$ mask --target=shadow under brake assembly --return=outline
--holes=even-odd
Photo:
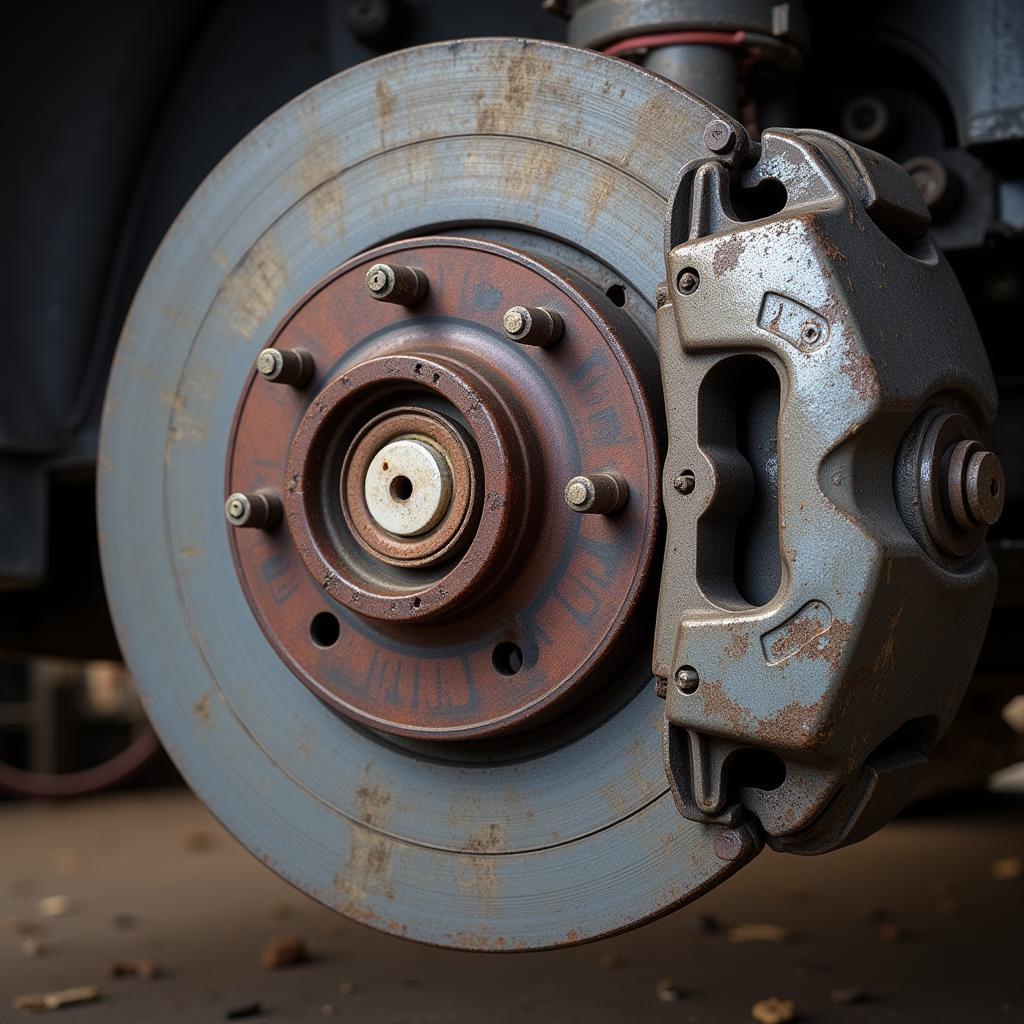
[[[389,933],[463,949],[520,949],[572,944],[627,928],[696,898],[768,846],[793,853],[823,853],[875,831],[907,801],[931,748],[950,723],[973,667],[996,584],[983,536],[1002,508],[1002,469],[980,440],[996,409],[993,379],[963,296],[928,234],[928,213],[906,174],[882,157],[819,131],[769,130],[754,144],[739,123],[658,75],[586,50],[509,39],[463,41],[395,53],[321,83],[258,126],[210,175],[168,233],[137,296],[119,346],[104,416],[99,487],[104,571],[121,642],[158,732],[190,784],[252,853],[320,902]]]

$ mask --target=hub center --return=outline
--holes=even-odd
[[[442,453],[427,441],[416,438],[400,438],[383,446],[371,460],[364,477],[364,494],[368,511],[378,526],[396,536],[405,537],[417,536],[428,531],[442,519],[452,502],[452,473]]]

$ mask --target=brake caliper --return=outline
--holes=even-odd
[[[954,275],[928,236],[929,214],[906,174],[888,160],[823,132],[766,131],[758,153],[740,170],[710,159],[684,166],[669,212],[666,237],[667,286],[659,296],[658,333],[670,440],[663,484],[668,529],[654,652],[654,670],[666,699],[665,762],[678,809],[693,820],[759,828],[774,849],[817,854],[857,840],[884,824],[909,799],[933,744],[949,725],[972,672],[994,597],[996,574],[982,538],[1001,510],[1003,484],[999,462],[979,441],[995,413],[996,391],[982,344]]]

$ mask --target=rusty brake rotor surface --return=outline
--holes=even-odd
[[[460,41],[392,54],[321,83],[260,125],[210,174],[167,235],[133,303],[111,375],[101,441],[99,499],[105,579],[121,642],[157,730],[188,781],[232,832],[262,860],[320,902],[383,930],[428,942],[473,949],[540,948],[596,938],[658,915],[710,888],[753,855],[752,844],[717,842],[722,830],[680,817],[669,791],[660,751],[664,712],[650,673],[664,442],[653,301],[660,278],[663,214],[679,168],[703,154],[703,129],[718,113],[690,94],[634,66],[570,47],[508,39]]]

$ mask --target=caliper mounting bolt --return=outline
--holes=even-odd
[[[273,529],[281,520],[283,509],[281,498],[272,492],[259,490],[252,492],[237,492],[230,494],[225,503],[225,514],[229,525],[238,528],[249,528],[267,530]]]
[[[677,690],[682,694],[687,695],[693,694],[697,690],[700,681],[698,672],[691,666],[686,665],[678,668],[675,674],[675,682]]]
[[[715,833],[713,840],[713,849],[715,854],[720,860],[733,861],[751,852],[753,844],[751,836],[746,829],[724,829]]]
[[[621,509],[627,503],[629,490],[626,480],[615,470],[606,470],[588,475],[580,475],[572,478],[565,487],[565,500],[571,510],[581,513],[609,515]]]
[[[687,495],[693,492],[695,488],[695,474],[690,470],[685,470],[675,476],[673,480],[673,487],[680,495]]]
[[[314,361],[309,353],[296,349],[288,349],[266,348],[260,352],[256,362],[256,370],[263,379],[269,382],[301,387],[309,382],[314,370]]]
[[[369,293],[376,300],[404,306],[412,306],[422,301],[427,294],[429,283],[425,273],[420,269],[406,266],[376,263],[368,270],[366,276],[366,286]]]
[[[954,446],[950,455],[948,465],[948,486],[947,493],[950,510],[957,524],[966,530],[995,525],[1001,515],[1005,499],[1005,479],[1000,459],[992,452],[985,450],[979,442],[965,439]]]
[[[680,294],[689,295],[695,292],[699,286],[700,280],[698,272],[692,268],[683,268],[676,277],[676,286]]]
[[[703,136],[706,147],[712,152],[718,154],[724,153],[732,148],[736,140],[736,136],[732,127],[722,120],[716,120],[709,123],[704,130]]]
[[[564,323],[561,316],[556,312],[543,307],[535,307],[513,306],[504,313],[502,320],[502,326],[507,338],[518,343],[540,347],[550,347],[560,340],[564,331]]]

